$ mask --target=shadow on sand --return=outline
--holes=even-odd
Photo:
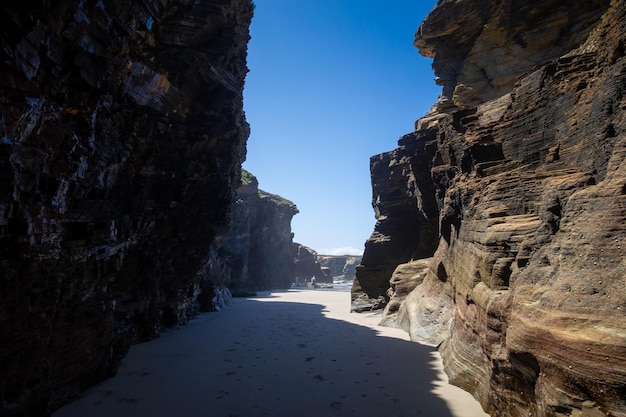
[[[264,299],[236,299],[232,306],[220,312],[203,314],[187,327],[166,333],[160,338],[151,342],[133,346],[117,375],[86,392],[82,398],[54,413],[55,417],[86,416],[127,417],[133,416],[169,417],[178,415],[187,417],[314,416],[452,416],[444,401],[432,393],[439,375],[433,367],[433,348],[400,339],[377,335],[376,330],[346,321],[324,317],[323,305],[280,301],[280,297],[270,296]]]

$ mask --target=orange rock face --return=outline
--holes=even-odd
[[[492,416],[626,416],[626,24],[626,3],[622,1],[543,1],[497,2],[473,0],[443,1],[431,12],[416,35],[416,44],[424,54],[434,57],[434,68],[444,92],[432,111],[417,122],[415,132],[401,138],[398,150],[372,159],[373,184],[403,163],[405,184],[424,183],[424,171],[431,174],[427,186],[396,188],[394,204],[375,188],[375,202],[386,209],[376,228],[394,223],[393,231],[375,232],[363,258],[364,281],[357,272],[352,299],[359,300],[390,287],[391,301],[386,320],[405,327],[414,338],[441,344],[441,352],[451,381],[471,392]],[[420,241],[429,234],[415,234],[415,240],[403,239],[402,262],[420,259],[428,265],[423,281],[406,296],[402,276],[391,275],[397,264],[378,268],[375,259],[384,259],[385,247],[393,251],[395,231],[423,229],[432,218],[431,214],[416,222],[403,214],[427,206],[421,202],[436,202],[437,235],[432,252],[417,250],[433,243]],[[367,255],[369,246],[377,246],[376,258]],[[387,169],[375,165],[387,159]],[[411,208],[403,211],[393,209],[402,206]],[[385,234],[385,243],[376,237]],[[430,297],[437,302],[424,303]]]

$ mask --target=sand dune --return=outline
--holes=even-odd
[[[376,316],[349,313],[350,294],[342,291],[312,290],[267,293],[251,299],[236,299],[233,305],[217,313],[203,314],[186,327],[163,334],[159,339],[132,347],[117,375],[86,392],[82,398],[57,411],[53,417],[150,416],[220,417],[273,416],[443,416],[476,417],[485,416],[476,401],[467,393],[448,384],[438,355],[433,348],[408,341],[407,335],[400,330],[378,327]]]

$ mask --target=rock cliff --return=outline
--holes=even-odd
[[[291,231],[291,220],[298,210],[292,202],[276,195],[268,193],[258,188],[258,180],[244,170],[242,175],[243,183],[237,190],[228,224],[218,230],[212,249],[212,256],[204,275],[203,285],[206,289],[205,293],[210,294],[212,288],[227,287],[235,297],[252,294],[262,290],[290,288],[294,272],[293,235]],[[211,309],[213,305],[209,304],[202,308]]]
[[[414,42],[423,55],[432,57],[437,82],[443,87],[442,95],[431,111],[417,122],[415,131],[400,138],[398,149],[370,159],[377,225],[367,245],[353,285],[353,309],[385,307],[385,321],[407,329],[413,338],[439,345],[450,381],[471,392],[492,416],[626,416],[626,75],[626,1],[543,1],[440,0],[419,28]]]
[[[332,284],[336,279],[350,281],[354,279],[355,268],[360,262],[361,258],[357,256],[342,256],[320,255],[312,249],[296,243],[296,255],[294,260],[295,268],[294,282],[302,284],[314,277],[317,283],[321,283]]]
[[[356,267],[361,263],[361,256],[341,255],[336,256],[330,255],[318,255],[317,259],[321,267],[328,268],[331,276],[334,279],[351,281],[354,279]]]
[[[298,243],[294,243],[294,262],[293,283],[297,285],[303,285],[311,281],[311,278],[315,278],[317,282],[332,282],[332,277],[329,281],[324,274],[320,265],[317,252],[310,248]]]
[[[184,322],[195,309],[193,301],[199,291],[201,267],[209,261],[209,247],[217,228],[227,220],[231,200],[239,179],[249,129],[242,110],[242,91],[246,69],[246,51],[253,8],[250,0],[219,0],[37,1],[5,2],[0,8],[1,37],[0,106],[0,414],[4,416],[44,416],[92,384],[114,373],[131,342],[153,338],[161,326]]]

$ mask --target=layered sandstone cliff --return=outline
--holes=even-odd
[[[626,416],[626,142],[626,1],[543,1],[441,0],[421,25],[414,42],[423,54],[431,57],[442,95],[431,111],[416,123],[416,131],[401,138],[398,149],[370,159],[377,225],[368,243],[353,286],[354,309],[385,307],[385,321],[407,329],[413,338],[439,345],[451,381],[471,392],[492,416]]]
[[[239,179],[248,131],[242,108],[242,90],[246,69],[246,51],[253,8],[250,0],[76,1],[14,1],[0,6],[0,22],[2,26],[0,88],[0,415],[41,416],[77,395],[84,388],[113,373],[132,342],[154,337],[162,326],[186,320],[195,308],[193,301],[199,291],[201,266],[206,264],[215,230],[227,220],[230,203]]]

